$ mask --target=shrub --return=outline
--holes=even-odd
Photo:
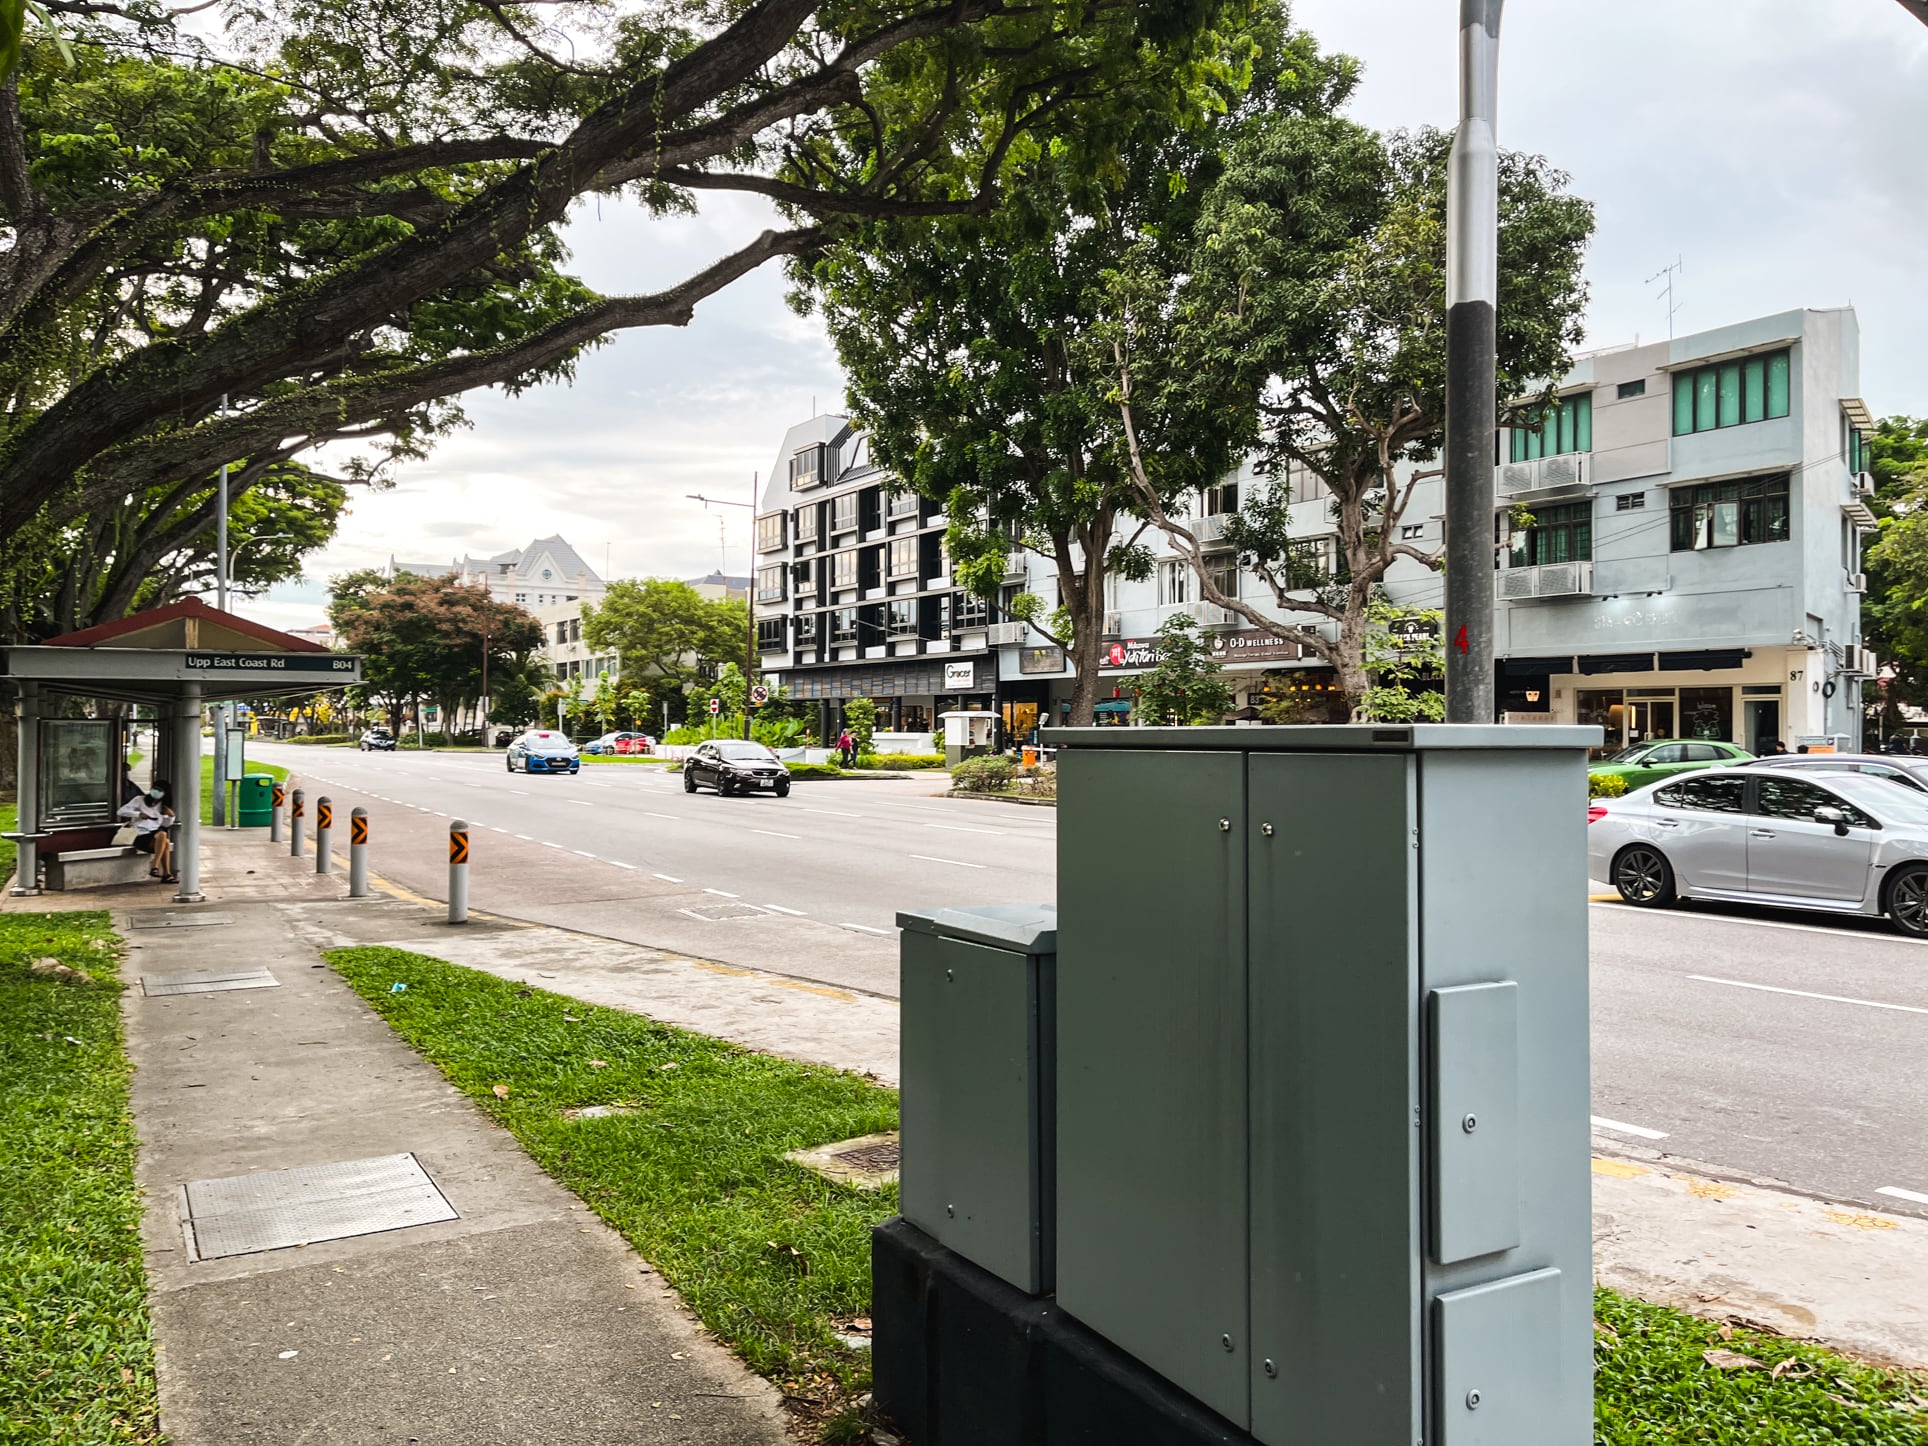
[[[798,762],[787,762],[786,767],[793,779],[832,778],[844,776],[842,770],[835,765],[827,763],[817,764]]]
[[[1006,755],[983,755],[962,761],[951,772],[953,790],[968,792],[1001,792],[1009,789],[1017,775],[1017,763]]]
[[[1614,798],[1622,796],[1628,792],[1628,780],[1622,775],[1615,774],[1589,773],[1589,796],[1594,797]]]
[[[915,770],[940,769],[946,766],[945,756],[936,754],[873,754],[865,753],[857,758],[855,766],[861,769],[892,769]]]
[[[866,697],[855,697],[846,701],[843,710],[845,725],[853,737],[857,754],[861,755],[870,751],[871,740],[876,728],[877,714],[874,702]]]
[[[1044,764],[1022,771],[1017,784],[1019,791],[1027,796],[1056,799],[1056,764]]]
[[[351,735],[330,733],[298,736],[275,740],[268,740],[300,745],[327,745],[342,744],[356,741]]]

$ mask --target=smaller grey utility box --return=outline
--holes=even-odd
[[[1029,1294],[1046,1293],[1054,1284],[1053,1073],[1056,913],[1054,905],[996,905],[901,915],[901,1210],[904,1217],[938,1242]]]

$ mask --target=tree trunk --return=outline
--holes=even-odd
[[[1072,647],[1068,650],[1073,669],[1070,726],[1091,726],[1095,721],[1095,704],[1098,686],[1098,666],[1103,653],[1104,642],[1101,630],[1085,627],[1077,630],[1072,637]]]

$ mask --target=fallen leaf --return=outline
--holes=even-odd
[[[682,1360],[686,1358],[686,1352],[677,1351],[671,1353],[671,1359],[676,1360]]]
[[[295,1358],[299,1354],[298,1350],[286,1350],[279,1353],[279,1359],[284,1360]]]
[[[1777,1379],[1790,1376],[1797,1379],[1813,1374],[1813,1367],[1797,1358],[1790,1357],[1775,1364],[1771,1371],[1771,1377]]]
[[[1703,1359],[1709,1364],[1723,1371],[1752,1369],[1763,1370],[1768,1369],[1763,1362],[1743,1354],[1720,1348],[1712,1348],[1703,1352]]]
[[[675,1062],[669,1062],[656,1067],[659,1072],[674,1070],[679,1068],[679,1064]]]
[[[574,1023],[582,1022],[580,1018],[565,1013],[563,1017],[563,1022]]]
[[[607,1067],[607,1062],[599,1059],[593,1059],[588,1062],[589,1067],[596,1069],[602,1069]]]
[[[511,1092],[511,1088],[508,1084],[498,1083],[492,1086],[492,1092],[497,1098],[506,1100],[509,1096]]]
[[[527,987],[523,987],[514,991],[515,997],[522,998],[529,997],[533,991]]]
[[[1717,1333],[1720,1339],[1725,1341],[1733,1338],[1734,1331],[1732,1324],[1722,1324],[1718,1329]]]

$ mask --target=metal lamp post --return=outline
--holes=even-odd
[[[1496,126],[1499,27],[1503,0],[1460,0],[1460,120],[1450,158],[1447,227],[1447,307],[1445,595],[1447,722],[1491,723],[1494,709],[1493,439],[1496,434],[1496,348],[1498,168]]]
[[[746,697],[743,713],[743,739],[750,739],[752,731],[750,707],[747,698],[747,691],[756,672],[757,651],[755,605],[756,559],[756,511],[759,474],[753,473],[751,501],[745,502],[723,499],[712,499],[699,494],[685,494],[692,500],[697,500],[705,506],[715,505],[747,508],[752,512],[750,562],[746,601],[748,620],[744,673],[746,689]],[[724,588],[727,597],[727,575],[719,574],[724,577]]]

